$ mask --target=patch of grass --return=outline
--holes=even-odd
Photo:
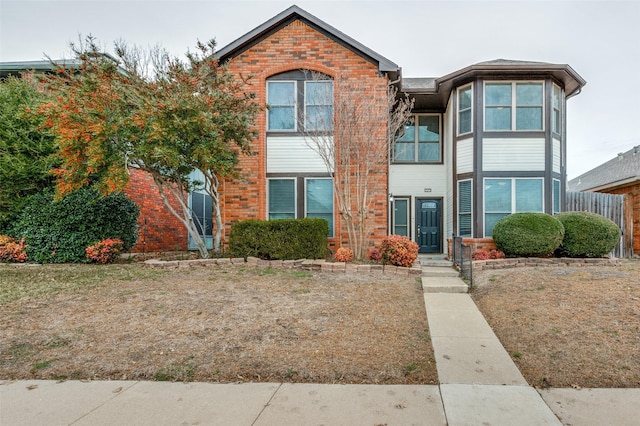
[[[284,376],[289,379],[290,379],[294,376],[298,374],[298,373],[295,369],[291,368],[290,368],[285,372]]]
[[[295,271],[294,273],[293,271],[293,276],[297,278],[309,278],[313,277],[313,274],[309,272],[305,271]]]
[[[418,369],[417,365],[413,364],[410,364],[404,367],[404,372],[405,376],[410,374]]]
[[[522,353],[518,351],[517,351],[512,354],[514,358],[520,358],[522,357]]]
[[[29,358],[37,352],[37,348],[31,343],[26,342],[24,343],[20,343],[10,346],[7,350],[8,358],[14,361],[19,362]],[[1,358],[0,362],[2,362]]]
[[[54,359],[50,359],[52,360],[48,360],[37,362],[34,364],[33,365],[32,371],[35,371],[43,369],[48,367],[56,360]]]
[[[48,349],[60,348],[58,347],[68,346],[71,342],[69,339],[60,337],[61,336],[54,336],[54,337],[45,343],[45,347],[50,348]]]
[[[192,362],[196,356],[192,355],[178,363],[173,363],[162,368],[154,374],[154,380],[159,381],[165,381],[178,382],[176,381],[188,382],[192,381],[197,366]]]
[[[261,276],[270,275],[274,275],[278,273],[278,271],[272,268],[265,268],[258,271],[258,275]]]
[[[293,292],[295,294],[307,294],[311,292],[311,290],[307,288],[297,288],[299,289],[294,289]]]

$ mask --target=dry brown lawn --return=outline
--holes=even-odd
[[[271,381],[333,383],[438,383],[419,278],[384,275],[352,275],[230,266],[197,267],[174,269],[152,269],[139,264],[102,266],[82,265],[0,266],[0,379],[114,379],[230,382]]]
[[[640,387],[640,260],[624,261],[622,266],[557,267],[525,268],[481,271],[474,276],[475,289],[472,296],[483,314],[529,383],[536,387]]]

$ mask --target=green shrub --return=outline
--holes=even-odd
[[[557,219],[562,223],[565,229],[565,234],[561,245],[557,253],[562,256],[575,257],[602,257],[611,252],[619,241],[620,237],[620,229],[614,222],[598,214],[587,212],[566,212],[556,215]]]
[[[406,267],[411,267],[417,258],[419,248],[417,244],[404,236],[395,235],[391,235],[383,239],[380,250],[380,256],[383,263],[387,263],[392,265]]]
[[[504,217],[497,222],[493,229],[493,239],[498,249],[502,251],[507,257],[546,257],[551,256],[561,243],[564,235],[564,229],[562,223],[554,217],[543,213],[529,212],[510,214]]]
[[[86,255],[86,248],[104,239],[115,238],[122,240],[124,251],[129,250],[137,241],[137,222],[139,210],[135,203],[122,193],[113,193],[103,197],[93,189],[85,188],[72,193],[59,200],[54,200],[52,191],[47,190],[35,195],[23,209],[11,231],[12,236],[25,239],[29,260],[40,263],[88,262]]]
[[[291,260],[304,258],[311,259],[324,259],[327,254],[327,237],[329,230],[328,223],[325,219],[311,218],[301,219],[281,219],[268,221],[250,220],[237,222],[232,225],[229,241],[229,251],[231,256],[242,257],[246,258],[250,256],[268,260]]]

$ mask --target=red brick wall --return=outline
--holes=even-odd
[[[129,168],[130,180],[125,192],[140,208],[138,241],[131,252],[160,252],[178,250],[186,250],[188,242],[186,228],[166,207],[151,176],[137,168]],[[168,194],[169,199],[174,207],[180,211],[178,202],[172,195]]]
[[[631,197],[631,201],[626,203],[625,206],[631,206],[633,211],[633,250],[634,254],[639,255],[640,253],[640,183],[636,183],[635,185],[625,187],[612,190],[607,192],[614,194],[623,194]]]
[[[321,72],[334,78],[343,76],[368,85],[371,101],[385,106],[387,78],[378,76],[377,66],[308,26],[300,21],[294,21],[250,48],[230,61],[230,71],[239,75],[252,77],[246,90],[256,93],[259,104],[266,104],[266,78],[285,71],[305,69]],[[242,156],[240,168],[243,178],[223,185],[221,200],[226,237],[233,222],[248,219],[266,219],[266,113],[258,115],[257,124],[258,136],[254,143],[255,156]],[[376,176],[374,209],[369,216],[369,228],[374,239],[379,240],[387,234],[387,180],[386,167]],[[335,246],[347,243],[347,235],[336,209],[334,213],[337,238],[330,242]],[[380,126],[380,138],[386,137],[385,122],[371,124]]]

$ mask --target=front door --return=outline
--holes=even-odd
[[[432,199],[418,198],[416,201],[416,231],[417,233],[416,240],[419,246],[419,253],[442,253],[442,229],[441,231],[442,213],[441,209],[442,201],[439,199]]]

